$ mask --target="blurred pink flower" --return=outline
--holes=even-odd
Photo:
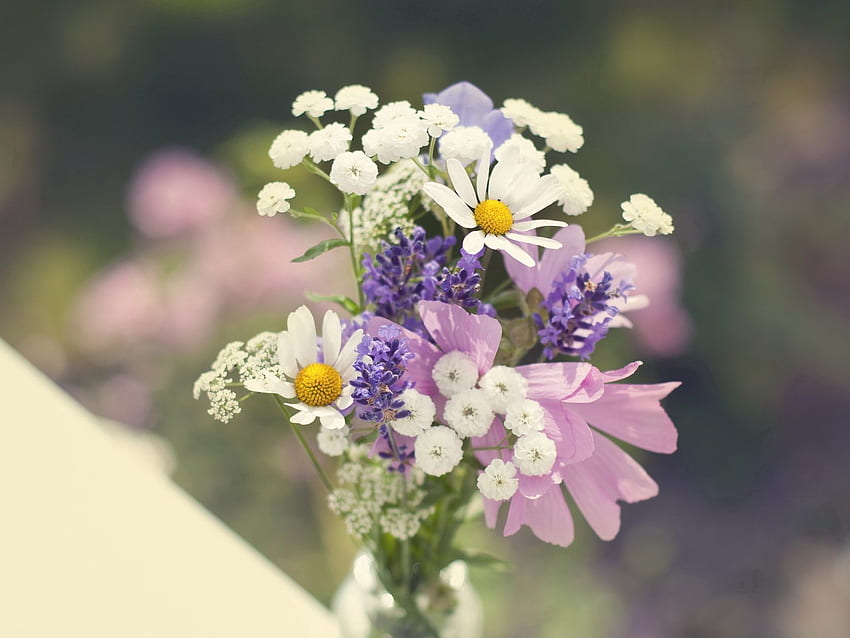
[[[224,172],[203,158],[188,150],[175,148],[158,151],[148,157],[137,170],[129,189],[128,200],[129,216],[131,221],[141,233],[152,238],[164,238],[184,234],[204,226],[233,207],[236,201],[236,190],[232,181]]]
[[[681,255],[674,243],[663,239],[640,237],[625,237],[600,241],[593,249],[601,251],[610,251],[620,253],[636,266],[635,284],[638,292],[649,297],[649,306],[628,312],[633,325],[633,331],[642,349],[649,354],[660,356],[676,356],[685,350],[691,338],[692,326],[690,317],[680,302],[681,290]]]
[[[144,381],[137,377],[126,373],[116,373],[97,388],[96,393],[94,410],[102,416],[127,425],[139,427],[147,425],[151,412],[153,403],[151,393],[151,388]]]
[[[91,280],[81,294],[73,311],[73,322],[83,344],[96,350],[105,349],[117,344],[131,343],[152,338],[157,333],[162,315],[162,311],[156,275],[149,267],[142,263],[128,260],[114,264]]]
[[[198,278],[219,290],[223,305],[243,312],[251,308],[283,309],[288,299],[302,298],[305,291],[327,294],[356,294],[351,275],[347,251],[339,249],[304,263],[292,263],[291,260],[303,254],[308,248],[332,235],[328,228],[312,225],[304,225],[284,216],[271,219],[259,217],[253,211],[245,211],[222,223],[211,226],[198,240],[195,262]]]

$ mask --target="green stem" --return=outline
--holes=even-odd
[[[611,229],[586,240],[585,244],[588,244],[609,237],[617,237],[640,233],[642,232],[632,227],[631,224],[618,224],[620,223],[614,225]]]
[[[273,394],[274,398],[281,410],[287,418],[287,421],[309,458],[320,477],[322,482],[328,491],[333,491],[333,486],[329,478],[319,463],[317,458],[301,432],[299,427],[291,421],[291,413],[288,407],[280,396]]]
[[[352,271],[358,293],[359,306],[362,310],[365,306],[365,299],[360,280],[360,265],[357,258],[357,252],[354,239],[355,235],[355,225],[356,223],[354,211],[354,198],[350,196],[345,196],[345,207],[348,212],[349,224],[349,250],[352,267]]]

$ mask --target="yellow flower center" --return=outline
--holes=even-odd
[[[342,388],[342,377],[332,366],[322,363],[312,363],[300,370],[295,379],[294,384],[297,397],[305,404],[315,407],[329,405],[340,396]]]
[[[489,199],[480,203],[476,206],[473,214],[476,222],[483,231],[488,234],[503,235],[511,229],[513,224],[513,218],[509,207],[499,200]]]

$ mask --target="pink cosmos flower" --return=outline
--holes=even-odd
[[[511,535],[526,524],[540,540],[563,546],[570,545],[574,535],[572,520],[561,485],[565,486],[596,533],[605,540],[613,538],[619,529],[619,501],[634,502],[657,495],[657,485],[635,461],[611,441],[603,432],[649,451],[669,453],[675,450],[677,435],[674,425],[660,405],[660,400],[677,387],[678,383],[643,385],[613,383],[632,375],[641,363],[635,362],[618,371],[603,372],[588,363],[561,362],[524,365],[514,369],[528,381],[527,397],[539,403],[544,411],[544,434],[555,443],[557,454],[552,470],[543,476],[520,476],[518,490],[511,499],[504,530],[505,535]],[[459,307],[438,302],[420,302],[418,308],[425,327],[434,342],[402,328],[414,357],[406,373],[418,391],[431,397],[437,407],[437,418],[441,420],[445,401],[431,375],[434,364],[445,354],[458,350],[473,360],[481,376],[491,368],[501,339],[501,326],[494,318],[469,314]],[[471,438],[473,448],[495,447],[505,439],[506,431],[499,418],[495,418],[485,436]],[[485,499],[485,518],[489,527],[495,527],[501,502]],[[476,455],[483,465],[507,453],[503,450],[479,450]],[[392,323],[384,319],[372,319],[368,325],[368,332],[375,335],[379,326]]]
[[[574,259],[586,253],[584,230],[578,224],[573,224],[559,230],[553,238],[564,246],[560,250],[545,250],[538,261],[537,246],[523,246],[537,262],[534,267],[523,267],[513,260],[505,260],[506,270],[519,289],[526,293],[535,288],[545,297],[553,290],[558,279],[571,268]],[[611,252],[591,255],[582,269],[591,275],[591,281],[597,282],[606,271],[610,273],[615,281],[633,282],[636,274],[635,264],[626,261],[622,255]],[[608,323],[608,327],[632,327],[632,322],[622,314],[627,311],[634,311],[649,305],[649,298],[643,294],[633,294],[612,299],[607,303],[621,311]]]

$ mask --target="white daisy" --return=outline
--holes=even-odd
[[[285,213],[291,208],[288,200],[294,197],[296,193],[288,183],[284,182],[272,182],[265,185],[258,194],[258,198],[256,206],[259,215],[272,217],[279,213]]]
[[[276,137],[271,146],[268,153],[275,167],[282,169],[287,169],[300,163],[304,158],[309,150],[308,135],[306,132],[298,130],[285,130]]]
[[[322,426],[331,430],[345,428],[345,419],[341,411],[351,406],[353,388],[349,383],[356,373],[353,367],[356,356],[356,348],[362,337],[362,330],[355,331],[343,345],[341,341],[341,324],[337,314],[329,309],[324,315],[322,335],[322,363],[318,359],[318,343],[315,323],[312,313],[305,305],[288,315],[287,330],[278,335],[278,360],[283,374],[280,378],[272,375],[246,382],[245,387],[252,392],[275,393],[298,402],[286,404],[296,410],[291,420],[295,423],[306,425],[318,418]]]
[[[330,179],[342,192],[360,195],[364,195],[376,182],[378,171],[377,165],[362,151],[342,152],[334,159],[330,172]]]
[[[353,116],[360,116],[366,113],[367,110],[376,108],[378,104],[378,96],[374,93],[369,88],[362,85],[350,85],[342,88],[335,94],[335,110],[349,110]]]
[[[535,262],[531,255],[516,244],[523,243],[549,248],[561,248],[561,243],[552,239],[525,233],[531,230],[545,226],[562,227],[567,225],[563,221],[529,219],[536,213],[556,200],[558,193],[558,181],[553,175],[539,176],[533,165],[517,161],[515,154],[510,154],[510,161],[496,163],[489,173],[489,149],[482,154],[478,164],[475,190],[461,162],[455,159],[447,160],[446,167],[454,189],[435,182],[427,182],[422,190],[445,210],[446,214],[462,227],[473,230],[464,238],[463,247],[469,254],[477,254],[484,246],[504,252],[526,266],[534,266]]]
[[[328,97],[324,91],[310,90],[298,95],[292,105],[292,114],[297,117],[305,113],[309,116],[314,117],[320,117],[327,111],[333,109],[333,101]]]
[[[494,459],[477,478],[477,485],[483,497],[493,500],[502,501],[511,498],[518,488],[519,481],[516,477],[516,467],[510,462],[505,462],[500,459]]]
[[[623,219],[628,222],[636,229],[645,235],[651,237],[657,234],[671,234],[674,229],[672,218],[659,207],[653,199],[644,194],[633,194],[628,201],[621,204]]]

